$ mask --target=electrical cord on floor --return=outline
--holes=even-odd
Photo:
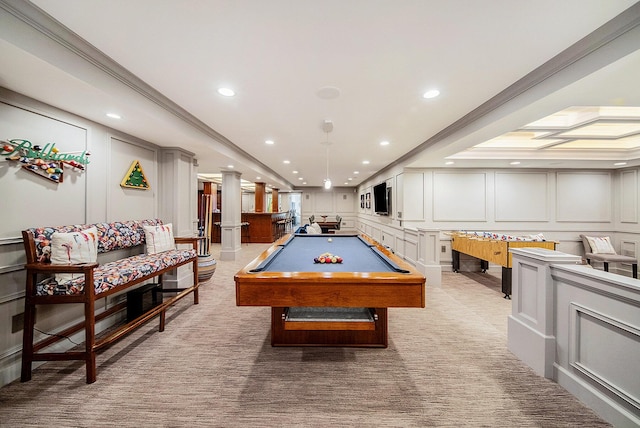
[[[70,337],[53,333],[51,333],[45,332],[34,327],[34,330],[40,333],[50,336],[52,336],[66,339],[75,345],[80,345],[80,343],[77,343],[73,341]]]

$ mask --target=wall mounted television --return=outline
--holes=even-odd
[[[391,187],[387,187],[386,182],[373,186],[374,206],[374,213],[381,215],[389,215],[391,212]]]

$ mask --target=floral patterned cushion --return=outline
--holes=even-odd
[[[149,219],[147,220],[140,220],[90,224],[81,224],[65,226],[36,228],[29,229],[33,234],[36,247],[36,260],[39,262],[50,262],[51,249],[50,245],[52,236],[55,232],[62,232],[64,233],[81,231],[89,228],[95,226],[98,232],[98,253],[103,253],[114,250],[128,248],[143,244],[145,237],[143,229],[143,225],[158,225],[163,223],[158,219]]]
[[[182,250],[178,249],[155,254],[141,254],[98,266],[94,271],[94,287],[96,296],[113,288],[160,271],[165,268],[173,266],[198,257],[194,249]],[[36,295],[67,295],[80,294],[84,292],[84,277],[78,278],[60,284],[52,277],[37,283]]]

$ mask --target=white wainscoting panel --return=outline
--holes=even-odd
[[[549,216],[548,202],[549,198],[548,186],[548,174],[544,172],[495,172],[495,209],[496,221],[549,221]]]
[[[107,207],[107,221],[153,218],[157,215],[157,202],[156,195],[159,185],[159,177],[157,172],[158,154],[154,149],[112,137],[109,164],[109,172],[108,195],[109,203]],[[119,186],[134,161],[139,161],[150,187],[148,190],[126,188]]]
[[[417,264],[418,254],[418,241],[419,235],[417,230],[409,229],[405,229],[404,234],[404,247],[403,256],[405,260],[414,266],[418,265]]]
[[[620,221],[623,223],[638,223],[638,175],[637,170],[630,170],[628,171],[623,171],[620,175]]]
[[[425,216],[424,209],[425,202],[424,175],[422,172],[418,173],[409,172],[404,174],[404,194],[406,195],[403,206],[399,209],[402,211],[402,220],[424,220]]]
[[[418,228],[418,250],[416,266],[419,271],[425,275],[427,286],[441,287],[442,283],[442,267],[440,264],[440,230],[436,229],[424,229]]]
[[[554,314],[556,343],[554,380],[615,426],[640,426],[640,372],[637,368],[640,357],[640,287],[637,280],[616,274],[574,265],[552,265],[551,276],[555,291]]]
[[[487,209],[486,205],[487,195],[486,183],[487,179],[485,172],[435,172],[433,186],[433,221],[487,221]]]
[[[14,237],[20,235],[20,231],[30,227],[72,224],[82,224],[86,222],[85,211],[77,207],[84,207],[86,202],[86,172],[74,171],[66,168],[63,183],[56,183],[22,168],[17,162],[5,160],[4,155],[0,159],[3,168],[0,177],[0,186],[2,186],[2,228],[0,228],[0,238]],[[88,129],[57,119],[54,115],[46,115],[42,112],[29,111],[26,106],[17,106],[5,103],[0,98],[0,127],[2,139],[22,139],[44,148],[48,144],[54,144],[61,153],[70,152],[81,153],[87,149],[88,141]],[[30,209],[37,206],[44,209]],[[43,221],[43,214],[46,210],[46,217]]]
[[[618,320],[609,315],[591,310],[579,304],[571,303],[569,307],[570,320],[569,333],[569,364],[575,369],[605,389],[626,401],[640,412],[640,370],[635,369],[640,361],[640,326],[635,326]],[[619,370],[622,366],[626,370]],[[611,352],[615,350],[624,352]]]
[[[557,221],[576,222],[612,222],[613,190],[611,173],[607,172],[592,171],[588,172],[563,172],[556,172],[556,213]]]
[[[356,198],[357,194],[351,188],[347,191],[339,190],[335,192],[336,208],[335,212],[343,217],[347,213],[353,213],[355,209],[356,203]]]

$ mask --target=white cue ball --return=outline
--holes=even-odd
[[[332,242],[332,238],[328,238],[328,242]]]

